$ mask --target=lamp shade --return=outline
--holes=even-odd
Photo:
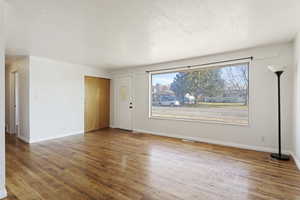
[[[277,66],[271,65],[273,66],[268,66],[268,69],[273,72],[275,73],[276,72],[281,71],[285,71],[286,67],[284,66]]]

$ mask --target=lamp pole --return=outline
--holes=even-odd
[[[286,155],[282,154],[281,149],[281,99],[280,82],[280,78],[283,72],[284,71],[276,71],[275,74],[277,75],[278,89],[278,153],[273,153],[272,152],[271,157],[276,159],[279,160],[288,160],[290,159],[288,155]]]

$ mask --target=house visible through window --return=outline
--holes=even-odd
[[[249,67],[249,63],[242,63],[240,64],[234,64],[230,65],[195,69],[186,71],[174,71],[166,73],[153,73],[150,75],[152,84],[151,91],[151,96],[150,117],[173,119],[196,120],[211,122],[216,122],[232,124],[247,125],[248,123],[248,104],[249,78],[248,74]]]

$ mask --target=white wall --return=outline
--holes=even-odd
[[[300,32],[299,32],[294,42],[294,62],[295,60],[294,68],[295,66],[294,73],[294,82],[293,86],[294,92],[293,101],[294,99],[293,106],[294,106],[293,113],[293,136],[292,134],[293,147],[292,151],[294,155],[294,158],[300,170],[300,126],[299,122],[300,118]]]
[[[112,73],[113,83],[120,75],[130,75],[133,77],[134,105],[133,130],[170,136],[235,146],[266,151],[275,151],[277,148],[277,97],[276,76],[267,69],[267,65],[283,65],[289,67],[282,77],[282,117],[283,125],[282,129],[283,139],[283,149],[290,150],[291,146],[291,128],[292,124],[291,119],[291,104],[293,73],[293,47],[292,43],[288,43],[250,49],[212,56],[198,58],[167,63],[137,68],[118,71]],[[237,58],[248,56],[255,56],[250,68],[250,125],[246,127],[244,126],[237,126],[208,123],[178,121],[150,119],[148,117],[148,75],[145,71],[151,69],[155,69],[189,65],[209,62]],[[115,113],[113,112],[111,126],[116,127]],[[112,96],[113,106],[116,103]]]
[[[4,11],[4,1],[0,0],[0,199],[5,197],[6,196],[5,183],[5,73],[4,54],[4,15],[3,17]]]
[[[72,64],[38,57],[30,56],[30,142],[35,142],[48,139],[61,137],[74,134],[79,134],[84,132],[84,75],[108,78],[107,74],[105,71],[86,66]]]
[[[22,140],[28,141],[29,137],[29,79],[29,56],[24,56],[22,57],[17,57],[12,61],[6,65],[6,125],[9,133],[15,133],[15,128],[14,123],[15,125],[14,106],[14,84],[13,73],[18,72],[19,76],[19,122],[20,120],[19,129],[19,135]]]

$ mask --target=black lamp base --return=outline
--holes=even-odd
[[[289,155],[285,155],[283,154],[279,155],[278,153],[273,153],[272,152],[271,157],[278,160],[282,160],[286,161],[290,160],[290,156]]]

